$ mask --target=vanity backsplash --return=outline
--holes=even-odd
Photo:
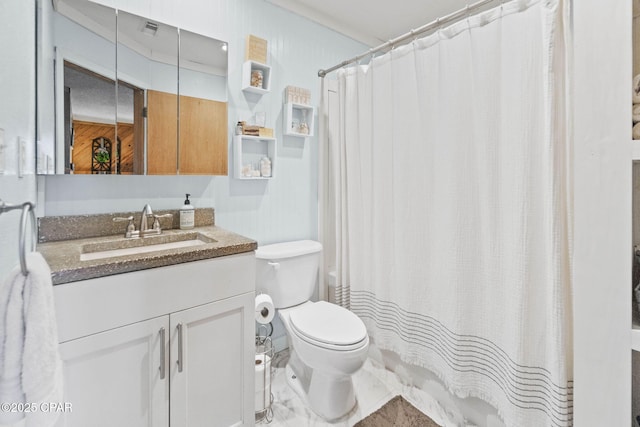
[[[140,224],[141,212],[124,212],[101,214],[62,216],[47,216],[38,218],[38,239],[39,243],[107,236],[124,234],[127,222],[117,222],[112,219],[133,216],[134,225]],[[180,229],[180,219],[179,210],[175,210],[153,210],[156,215],[172,214],[173,217],[159,218],[162,230]],[[202,227],[215,225],[215,213],[213,208],[196,208],[195,213],[195,227]]]

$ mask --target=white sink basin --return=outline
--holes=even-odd
[[[86,261],[123,256],[142,254],[151,252],[197,246],[203,245],[215,242],[215,240],[204,236],[198,233],[191,233],[180,235],[147,237],[92,244],[88,244],[84,246],[80,255],[80,261]]]

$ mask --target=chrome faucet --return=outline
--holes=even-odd
[[[162,215],[155,215],[152,210],[150,204],[145,204],[142,211],[139,229],[136,231],[133,221],[134,217],[130,216],[125,218],[113,218],[114,222],[124,221],[128,222],[125,233],[125,238],[139,237],[143,237],[147,235],[154,235],[162,233],[159,218],[174,216],[170,213]],[[154,220],[150,228],[148,224],[148,216],[153,216]]]
[[[139,232],[140,236],[143,236],[144,234],[148,234],[149,229],[148,225],[147,216],[149,215],[153,215],[153,212],[150,205],[149,204],[145,204],[142,211],[140,224],[139,228]]]

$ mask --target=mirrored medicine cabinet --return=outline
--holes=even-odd
[[[227,76],[227,46],[225,42],[86,0],[54,0],[50,5],[44,0],[38,16],[38,121],[37,169],[39,174],[166,175],[184,174],[197,175],[228,175]]]

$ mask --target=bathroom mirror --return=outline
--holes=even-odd
[[[146,119],[146,173],[156,175],[174,175],[178,169],[177,161],[178,143],[177,129],[178,111],[178,73],[179,35],[178,28],[118,10],[118,39],[117,47],[118,69],[118,81],[140,95],[139,100],[123,97],[120,101],[126,102],[126,108],[131,110],[131,115],[123,118],[131,121],[138,132],[131,132],[144,145],[144,125]],[[132,151],[140,147],[134,144]]]
[[[211,55],[207,52],[226,52],[227,44],[180,28],[179,35],[180,45],[179,68],[179,153],[178,152],[180,174],[215,174],[227,174],[227,156],[217,156],[213,157],[202,154],[227,152],[227,110],[226,95],[227,88],[226,75],[227,64],[226,55]]]
[[[39,18],[38,105],[39,141],[37,151],[38,174],[141,174],[172,175],[177,174],[226,175],[228,162],[227,99],[227,43],[120,10],[116,10],[85,0],[54,0],[52,4],[44,0]]]

